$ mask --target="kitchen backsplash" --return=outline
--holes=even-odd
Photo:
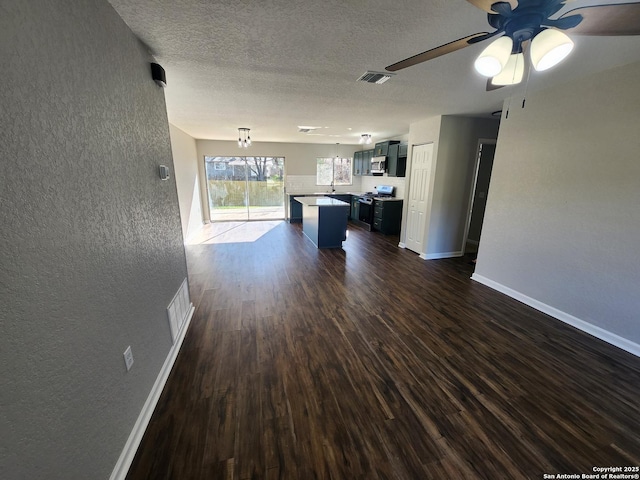
[[[374,190],[375,186],[380,184],[387,185],[392,185],[396,187],[395,195],[399,198],[404,198],[405,192],[405,177],[389,177],[385,175],[383,176],[353,176],[353,185],[339,186],[335,187],[336,192],[347,192],[362,193]],[[330,192],[331,186],[320,186],[316,185],[316,175],[286,175],[285,185],[287,193],[301,193]]]
[[[325,186],[316,186],[316,176],[312,175],[287,175],[285,181],[285,185],[287,193],[308,193],[326,190]]]
[[[361,176],[361,190],[364,192],[373,191],[376,185],[391,185],[396,187],[395,194],[396,198],[405,198],[405,177],[389,177],[385,175],[383,176]]]

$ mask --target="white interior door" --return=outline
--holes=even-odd
[[[428,214],[433,156],[433,143],[413,147],[409,189],[409,202],[407,218],[407,226],[405,244],[406,248],[421,254],[425,252],[426,221]]]

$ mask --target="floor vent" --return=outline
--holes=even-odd
[[[359,81],[368,83],[381,84],[385,82],[391,78],[394,74],[382,72],[368,71],[356,80]]]
[[[189,296],[189,292],[187,279],[185,278],[182,284],[167,308],[168,319],[171,331],[172,343],[176,343],[175,342],[186,321],[191,308],[191,304]]]

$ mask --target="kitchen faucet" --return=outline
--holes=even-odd
[[[334,183],[334,181],[331,181],[330,185],[332,190],[330,191],[333,193],[335,192]]]

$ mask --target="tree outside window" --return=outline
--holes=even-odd
[[[328,158],[317,158],[317,176],[316,185],[331,185],[333,181],[333,186],[342,185],[352,185],[352,158],[330,157]]]

